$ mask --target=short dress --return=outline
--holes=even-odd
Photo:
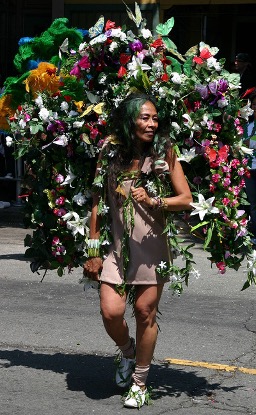
[[[116,195],[113,195],[113,191],[109,190],[110,186],[108,186],[108,195],[109,213],[112,219],[111,228],[111,232],[113,239],[113,243],[109,246],[109,250],[106,258],[103,262],[103,267],[100,278],[101,281],[113,284],[120,284],[124,283],[132,285],[150,285],[163,284],[169,280],[169,277],[163,278],[156,273],[156,267],[163,261],[167,263],[170,262],[170,253],[168,247],[166,234],[162,234],[165,227],[165,220],[164,213],[161,209],[153,210],[137,202],[133,198],[132,202],[133,206],[134,224],[129,239],[129,263],[126,271],[126,275],[124,275],[123,265],[122,248],[121,246],[124,228],[123,217],[123,207],[118,205]],[[135,183],[134,179],[124,179],[123,186],[123,190],[126,196],[129,194],[131,186]],[[148,156],[145,160],[141,170],[147,172],[151,165],[151,160]]]

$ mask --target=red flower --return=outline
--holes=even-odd
[[[117,73],[118,78],[120,78],[124,77],[127,73],[127,71],[125,67],[121,66],[119,69],[118,74]]]
[[[110,20],[109,19],[106,23],[105,27],[105,31],[109,30],[113,28],[115,28],[116,23]]]
[[[169,78],[168,74],[164,73],[161,77],[161,80],[165,82],[166,82],[170,79]]]
[[[125,65],[130,61],[131,57],[131,56],[125,53],[121,53],[120,56],[120,63],[121,65]]]
[[[149,46],[156,48],[163,47],[164,45],[164,44],[161,38],[157,39]]]
[[[200,64],[204,63],[204,61],[211,57],[212,57],[212,55],[208,49],[207,48],[203,48],[201,52],[200,51],[200,55],[199,57],[195,56],[193,59],[193,63],[194,62],[198,64]]]
[[[211,57],[212,57],[212,55],[208,49],[207,48],[203,48],[200,54],[200,56],[201,58],[206,60],[207,59]]]

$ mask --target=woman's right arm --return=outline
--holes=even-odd
[[[100,196],[98,193],[93,193],[92,208],[90,222],[90,240],[99,240],[100,236],[100,217],[98,214],[98,207]],[[98,256],[90,256],[86,261],[83,266],[84,270],[84,275],[94,280],[99,281],[99,274],[102,268],[102,259]],[[99,165],[97,165],[96,176],[98,171]]]

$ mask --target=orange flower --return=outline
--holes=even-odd
[[[37,69],[32,70],[27,78],[24,82],[26,87],[26,92],[31,92],[34,97],[40,92],[47,91],[55,94],[58,90],[60,85],[60,77],[56,73],[56,68],[54,65],[47,62],[40,62]]]
[[[3,95],[0,99],[0,129],[3,130],[7,131],[9,130],[9,126],[8,121],[7,122],[8,117],[12,117],[14,115],[15,111],[11,106],[12,96],[9,94],[5,95]]]

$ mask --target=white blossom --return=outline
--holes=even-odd
[[[22,119],[20,120],[19,121],[19,125],[23,130],[26,126],[26,122]]]
[[[211,58],[208,58],[206,62],[209,69],[213,68],[217,71],[220,71],[221,70],[221,66],[219,62],[213,57],[209,57]]]
[[[171,77],[171,81],[175,84],[176,84],[180,85],[181,83],[181,78],[180,74],[176,73],[178,72],[173,72]]]
[[[190,150],[184,149],[182,149],[182,155],[179,157],[178,158],[179,161],[187,161],[185,162],[190,163],[191,160],[195,157],[196,157],[195,150],[194,146],[193,148],[189,149]]]
[[[67,111],[68,109],[68,103],[65,101],[63,101],[60,106],[61,110],[63,111]]]
[[[63,147],[66,147],[68,144],[69,139],[68,138],[65,134],[60,135],[62,136],[55,137],[57,138],[53,141],[55,145],[56,144],[59,145]]]
[[[255,277],[256,275],[256,250],[253,250],[252,255],[249,255],[248,258],[247,266],[247,270],[252,272]]]
[[[246,119],[244,120],[248,121],[249,117],[250,116],[255,112],[252,110],[250,105],[250,101],[248,100],[246,105],[244,107],[240,108],[240,114],[241,118]]]
[[[7,147],[10,147],[13,143],[13,137],[9,136],[6,136],[5,138]]]
[[[150,30],[148,29],[143,28],[142,30],[141,28],[141,34],[145,40],[146,39],[152,37],[152,34]]]
[[[35,102],[39,108],[42,108],[43,106],[43,100],[41,95],[39,94],[35,100]]]
[[[217,207],[213,207],[212,205],[215,198],[215,197],[208,198],[206,201],[204,197],[202,194],[198,194],[198,203],[192,203],[191,201],[190,205],[196,209],[190,213],[191,217],[193,215],[199,214],[200,219],[201,221],[203,220],[205,215],[207,214],[214,213],[219,213],[219,209]]]
[[[64,185],[71,184],[72,182],[76,177],[70,169],[69,172],[64,181],[63,183],[62,181],[62,185]]]
[[[158,266],[161,270],[162,270],[167,268],[167,266],[166,262],[162,261],[161,261]]]
[[[73,124],[73,128],[81,128],[83,126],[84,122],[85,121],[75,121]]]
[[[137,57],[133,56],[132,58],[132,62],[127,65],[128,71],[131,73],[128,75],[133,76],[134,76],[135,79],[137,76],[139,71],[142,70],[148,70],[152,68],[149,65],[141,63],[143,62],[143,59],[141,57]]]
[[[47,121],[49,118],[50,113],[49,110],[44,107],[42,107],[39,112],[39,114],[38,114],[40,119],[44,121]]]
[[[118,47],[118,43],[114,41],[113,40],[109,47],[109,51],[112,52]]]
[[[75,203],[76,203],[80,206],[84,205],[86,203],[86,199],[84,195],[80,192],[79,193],[73,196],[73,199]]]
[[[217,104],[219,108],[223,108],[227,106],[228,104],[228,100],[225,98],[223,98],[219,100],[218,99]]]

